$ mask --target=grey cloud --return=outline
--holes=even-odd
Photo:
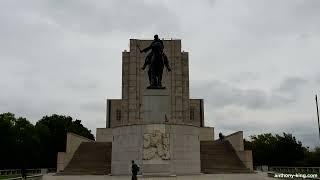
[[[80,107],[80,109],[84,111],[88,111],[104,114],[105,112],[105,106],[100,105],[104,103],[101,101],[90,101],[92,102],[88,101],[90,102],[84,102]]]
[[[297,77],[290,77],[288,78],[284,81],[281,83],[280,87],[276,89],[277,91],[282,92],[298,93],[308,81],[304,79]]]
[[[316,77],[314,79],[315,83],[320,84],[320,73],[317,73]]]
[[[270,93],[267,92],[260,89],[250,88],[243,89],[224,82],[215,80],[211,81],[206,81],[199,84],[194,89],[194,94],[204,94],[207,103],[213,107],[222,108],[225,106],[233,105],[246,107],[250,109],[267,109],[274,108],[294,102],[299,92],[299,86],[303,85],[306,81],[299,78],[288,78],[277,88]],[[280,90],[281,94],[277,92]],[[294,92],[294,96],[292,95]]]
[[[303,2],[299,1],[280,1],[273,0],[269,1],[265,1],[261,2],[255,1],[251,1],[245,4],[242,2],[238,2],[248,9],[248,13],[243,15],[250,15],[245,18],[241,16],[237,18],[242,28],[248,29],[251,32],[255,32],[256,35],[277,36],[282,35],[287,36],[293,33],[300,33],[301,31],[305,32],[306,29],[319,30],[320,27],[318,23],[309,23],[316,21],[318,14],[316,8],[320,6],[320,1],[312,0],[308,3]],[[245,13],[245,11],[242,12]]]
[[[319,61],[318,49],[320,24],[318,19],[320,2],[316,0],[302,1],[285,0],[280,2],[276,0],[250,1],[182,1],[93,1],[79,0],[61,1],[45,0],[41,1],[35,0],[25,1],[12,0],[0,2],[0,67],[0,112],[10,111],[20,116],[24,116],[34,122],[44,115],[56,113],[69,115],[80,120],[95,133],[95,128],[105,126],[105,98],[121,98],[121,51],[127,48],[130,38],[152,38],[153,33],[159,33],[161,37],[182,39],[182,48],[190,53],[191,98],[205,98],[206,125],[216,126],[216,131],[231,131],[244,129],[245,133],[270,131],[280,127],[301,135],[311,145],[317,143],[309,132],[308,128],[298,128],[295,124],[301,125],[300,121],[291,122],[292,116],[299,114],[310,114],[309,99],[314,100],[313,93],[318,91],[319,81],[306,81],[318,73]]]
[[[301,117],[297,119],[292,118],[288,118],[279,113],[276,118],[268,116],[268,113],[266,113],[253,119],[251,118],[247,118],[247,112],[233,112],[231,110],[223,113],[218,116],[215,116],[215,121],[216,137],[219,132],[221,132],[225,134],[229,134],[240,130],[244,131],[245,138],[249,139],[249,136],[264,133],[282,134],[283,132],[292,134],[306,146],[310,146],[312,149],[316,146],[314,142],[318,141],[318,132],[316,126],[316,122],[314,118],[309,116]],[[219,113],[216,111],[217,115]]]
[[[76,31],[92,33],[106,33],[114,31],[114,30],[128,32],[138,32],[147,29],[153,29],[157,30],[162,28],[170,26],[171,28],[175,27],[175,30],[178,30],[179,24],[176,15],[161,3],[150,3],[143,1],[135,1],[125,0],[119,1],[115,0],[98,3],[82,0],[80,1],[48,1],[45,8],[48,10],[48,17],[52,18],[57,23],[66,28]]]
[[[46,25],[54,27],[58,29],[61,28],[64,30],[87,33],[88,35],[92,36],[100,34],[106,34],[114,31],[137,32],[147,29],[152,30],[152,29],[157,30],[164,26],[179,30],[179,24],[178,17],[163,4],[158,2],[150,3],[143,1],[136,1],[124,0],[118,1],[114,0],[110,1],[102,1],[96,2],[83,0],[57,1],[48,0],[42,1],[33,1],[23,2],[14,0],[10,2],[2,2],[3,11],[1,13],[5,19],[12,18],[17,18],[21,19],[24,25],[31,25],[39,23],[43,25],[42,29],[45,30]]]
[[[239,82],[252,81],[258,80],[262,77],[261,76],[259,73],[253,72],[240,72],[236,74],[232,77],[231,78],[230,80],[234,82]]]

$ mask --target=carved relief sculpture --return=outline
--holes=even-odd
[[[170,159],[169,142],[169,134],[167,133],[163,133],[158,130],[156,130],[152,133],[145,133],[144,136],[143,158],[143,160],[160,159],[164,160],[168,160]]]

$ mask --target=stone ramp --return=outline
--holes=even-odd
[[[103,175],[110,174],[111,172],[111,161],[112,143],[108,142],[82,142],[74,154],[70,162],[67,166],[62,172],[58,173],[58,175]]]
[[[210,174],[211,173],[251,173],[250,169],[246,168],[245,166],[239,158],[236,153],[229,141],[223,141],[218,140],[214,141],[201,141],[200,144],[200,150],[201,168],[201,172]]]

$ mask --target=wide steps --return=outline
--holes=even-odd
[[[246,168],[245,166],[239,158],[231,144],[227,141],[222,141],[219,140],[215,141],[201,141],[200,144],[200,150],[201,168],[201,172],[210,174],[211,173],[249,173],[250,169]]]
[[[111,160],[112,144],[107,142],[82,142],[74,154],[71,160],[65,169],[61,172],[58,174],[65,175],[101,175],[110,174],[111,172]]]

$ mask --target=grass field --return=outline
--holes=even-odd
[[[6,179],[18,177],[20,177],[20,175],[14,175],[4,176],[0,175],[0,178],[1,180],[4,179],[2,180]]]

